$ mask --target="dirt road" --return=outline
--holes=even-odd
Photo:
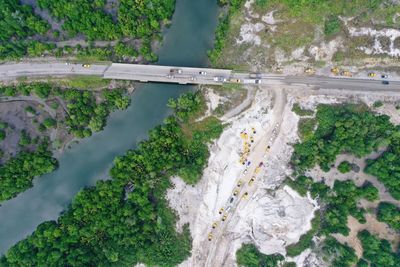
[[[243,184],[239,189],[239,193],[232,204],[232,208],[227,214],[227,218],[225,222],[221,222],[221,227],[215,229],[211,243],[204,246],[204,251],[207,256],[204,266],[224,266],[229,247],[229,240],[225,234],[228,227],[236,222],[235,214],[236,210],[246,209],[248,200],[241,198],[246,191],[248,194],[247,199],[251,199],[258,188],[256,169],[261,161],[268,166],[268,163],[264,160],[268,160],[268,156],[264,158],[268,146],[272,146],[279,132],[283,112],[286,102],[286,95],[284,90],[275,89],[274,94],[273,113],[271,123],[270,122],[271,128],[262,136],[257,138],[255,144],[252,148],[248,160],[252,161],[252,163],[245,175],[236,179],[236,183],[242,180]],[[248,182],[254,174],[256,177],[256,181],[250,186]],[[269,168],[264,166],[263,168]]]

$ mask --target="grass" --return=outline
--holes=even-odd
[[[80,89],[90,89],[94,90],[106,88],[110,83],[110,79],[105,79],[99,76],[94,76],[79,75],[75,76],[65,77],[60,78],[52,77],[46,78],[40,77],[42,78],[20,77],[16,79],[20,83],[26,82],[41,81],[47,81],[63,87],[70,87]]]
[[[299,136],[303,142],[304,141],[305,141],[312,137],[317,121],[313,118],[302,118],[301,120],[300,118],[298,125],[298,130]]]
[[[299,116],[310,116],[314,115],[314,111],[312,110],[305,109],[301,108],[300,104],[298,103],[294,103],[292,109],[292,111],[298,115]]]
[[[97,76],[73,76],[73,77],[58,79],[60,80],[55,80],[55,82],[67,87],[70,87],[82,89],[99,89],[107,87],[110,84],[110,80]]]

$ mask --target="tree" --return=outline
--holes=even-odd
[[[43,121],[43,125],[48,129],[53,128],[57,125],[57,121],[52,118],[47,118]]]
[[[277,267],[279,262],[283,261],[284,257],[283,256],[279,254],[267,255],[260,253],[256,247],[252,244],[244,244],[236,253],[237,262],[239,266],[250,267],[260,267],[258,266],[267,267]]]
[[[351,166],[350,162],[346,161],[342,161],[338,166],[337,169],[340,171],[338,172],[345,173],[350,172],[352,170],[352,166]]]
[[[399,231],[400,229],[400,209],[395,205],[391,203],[385,202],[381,202],[378,207],[377,218],[379,221],[387,223],[388,225],[394,229]]]

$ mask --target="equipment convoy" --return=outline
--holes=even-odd
[[[246,159],[250,151],[251,142],[255,140],[254,139],[253,135],[256,134],[256,128],[252,127],[249,135],[246,131],[247,130],[243,130],[240,134],[241,139],[243,139],[244,145],[243,153],[240,153],[240,157],[241,157],[239,162],[241,165],[245,165],[245,169],[243,173],[246,174],[248,171],[248,164],[245,164],[251,162]],[[240,193],[241,189],[247,184],[244,184],[243,180],[239,180],[236,185],[236,187],[233,191],[231,196],[228,201],[227,208],[221,207],[218,213],[222,215],[221,220],[222,222],[226,221],[229,212],[232,208],[232,204]],[[259,163],[255,169],[252,176],[247,183],[248,186],[252,186],[252,185],[256,179],[256,175],[261,171],[261,168],[265,166],[263,162],[259,162]],[[213,237],[213,230],[218,227],[218,222],[214,222],[211,226],[211,231],[208,235],[208,240],[211,241]],[[239,200],[245,200],[249,197],[249,192],[245,191],[241,196]],[[269,151],[270,146],[268,146],[266,153]],[[250,142],[247,141],[250,140]]]

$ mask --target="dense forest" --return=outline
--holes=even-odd
[[[2,30],[0,34],[0,59],[9,58],[19,58],[25,55],[34,53],[43,52],[46,50],[54,48],[54,45],[42,44],[37,41],[26,38],[36,35],[43,35],[50,29],[50,25],[39,17],[34,14],[32,8],[26,5],[21,5],[18,0],[0,0],[0,25]]]
[[[145,0],[141,1],[127,0],[122,0],[112,7],[106,6],[106,1],[80,0],[72,1],[62,0],[58,1],[42,0],[37,1],[39,8],[49,12],[53,19],[61,23],[61,31],[51,28],[48,22],[35,15],[31,6],[21,4],[16,0],[0,1],[0,24],[4,30],[0,35],[0,59],[18,59],[24,56],[39,56],[43,54],[54,55],[60,57],[66,55],[73,55],[84,58],[90,57],[99,60],[123,60],[128,57],[137,58],[140,54],[146,61],[154,61],[158,57],[152,52],[151,45],[152,41],[160,39],[161,26],[167,22],[174,12],[175,0]],[[82,35],[89,41],[103,40],[114,41],[119,41],[116,45],[102,48],[96,47],[90,42],[88,47],[77,46],[72,48],[67,46],[56,48],[56,42],[70,39]],[[134,45],[131,40],[140,40],[140,46]],[[109,14],[110,8],[116,10],[116,16]]]
[[[318,105],[316,117],[318,126],[311,137],[304,142],[296,144],[292,159],[292,163],[296,169],[303,170],[311,168],[318,164],[322,170],[327,171],[331,168],[337,156],[341,153],[351,153],[358,157],[366,156],[381,146],[387,145],[390,141],[396,129],[397,128],[390,123],[388,115],[377,115],[362,106],[356,105],[344,105],[340,106]]]
[[[52,172],[57,166],[57,160],[52,157],[52,153],[48,149],[48,143],[45,141],[38,146],[35,152],[24,151],[20,152],[16,157],[12,158],[0,167],[0,202],[14,197],[19,193],[24,191],[32,186],[32,181],[34,177],[43,175]]]
[[[396,134],[389,146],[387,150],[378,159],[372,160],[367,161],[368,165],[365,170],[367,174],[368,173],[377,177],[385,186],[389,191],[392,196],[396,199],[400,200],[400,138],[399,134]]]
[[[32,235],[13,246],[0,261],[3,266],[131,266],[140,261],[148,265],[174,266],[184,260],[190,253],[191,241],[187,227],[182,234],[175,233],[175,216],[168,206],[164,197],[166,189],[170,186],[169,177],[177,173],[184,168],[188,171],[192,169],[192,175],[199,176],[208,156],[207,143],[218,136],[222,130],[222,126],[193,120],[203,109],[203,104],[198,93],[190,93],[182,96],[186,101],[176,101],[176,108],[180,110],[179,116],[173,115],[166,119],[164,124],[150,131],[148,140],[140,142],[137,149],[128,151],[125,155],[117,158],[110,172],[112,179],[97,182],[96,186],[87,188],[78,193],[68,210],[63,213],[57,221],[51,221],[41,224]],[[191,128],[192,132],[183,131]],[[178,103],[184,103],[183,107]]]
[[[400,167],[400,163],[397,159],[399,142],[398,133],[398,128],[390,123],[388,116],[375,114],[362,105],[340,105],[336,106],[320,105],[317,109],[316,117],[317,127],[308,138],[299,143],[294,145],[295,149],[292,158],[292,163],[297,172],[301,174],[306,170],[318,165],[325,171],[335,167],[333,164],[340,153],[349,153],[359,157],[367,156],[377,148],[387,146],[387,150],[377,159],[367,161],[368,165],[365,171],[379,178],[395,198],[398,182],[397,171]],[[289,179],[285,182],[303,196],[310,191],[312,198],[317,198],[321,208],[316,214],[312,222],[312,229],[301,237],[298,243],[288,246],[287,253],[291,256],[296,256],[306,249],[314,245],[313,236],[327,237],[321,247],[327,261],[333,266],[368,266],[368,262],[375,266],[399,266],[400,256],[392,252],[391,245],[385,240],[381,241],[363,230],[358,236],[362,243],[364,250],[363,258],[358,260],[353,249],[336,241],[330,234],[338,233],[348,236],[347,219],[349,215],[355,218],[362,224],[366,223],[364,214],[373,210],[366,211],[358,206],[359,200],[375,201],[379,199],[378,190],[372,184],[367,182],[362,187],[357,187],[352,180],[340,181],[336,179],[332,188],[326,185],[324,181],[316,182],[311,178],[300,174],[295,180]],[[400,209],[391,203],[380,203],[376,213],[378,220],[386,223],[394,229],[399,230],[399,223]],[[337,170],[342,173],[346,173],[352,170],[352,165],[346,160],[337,165]]]

